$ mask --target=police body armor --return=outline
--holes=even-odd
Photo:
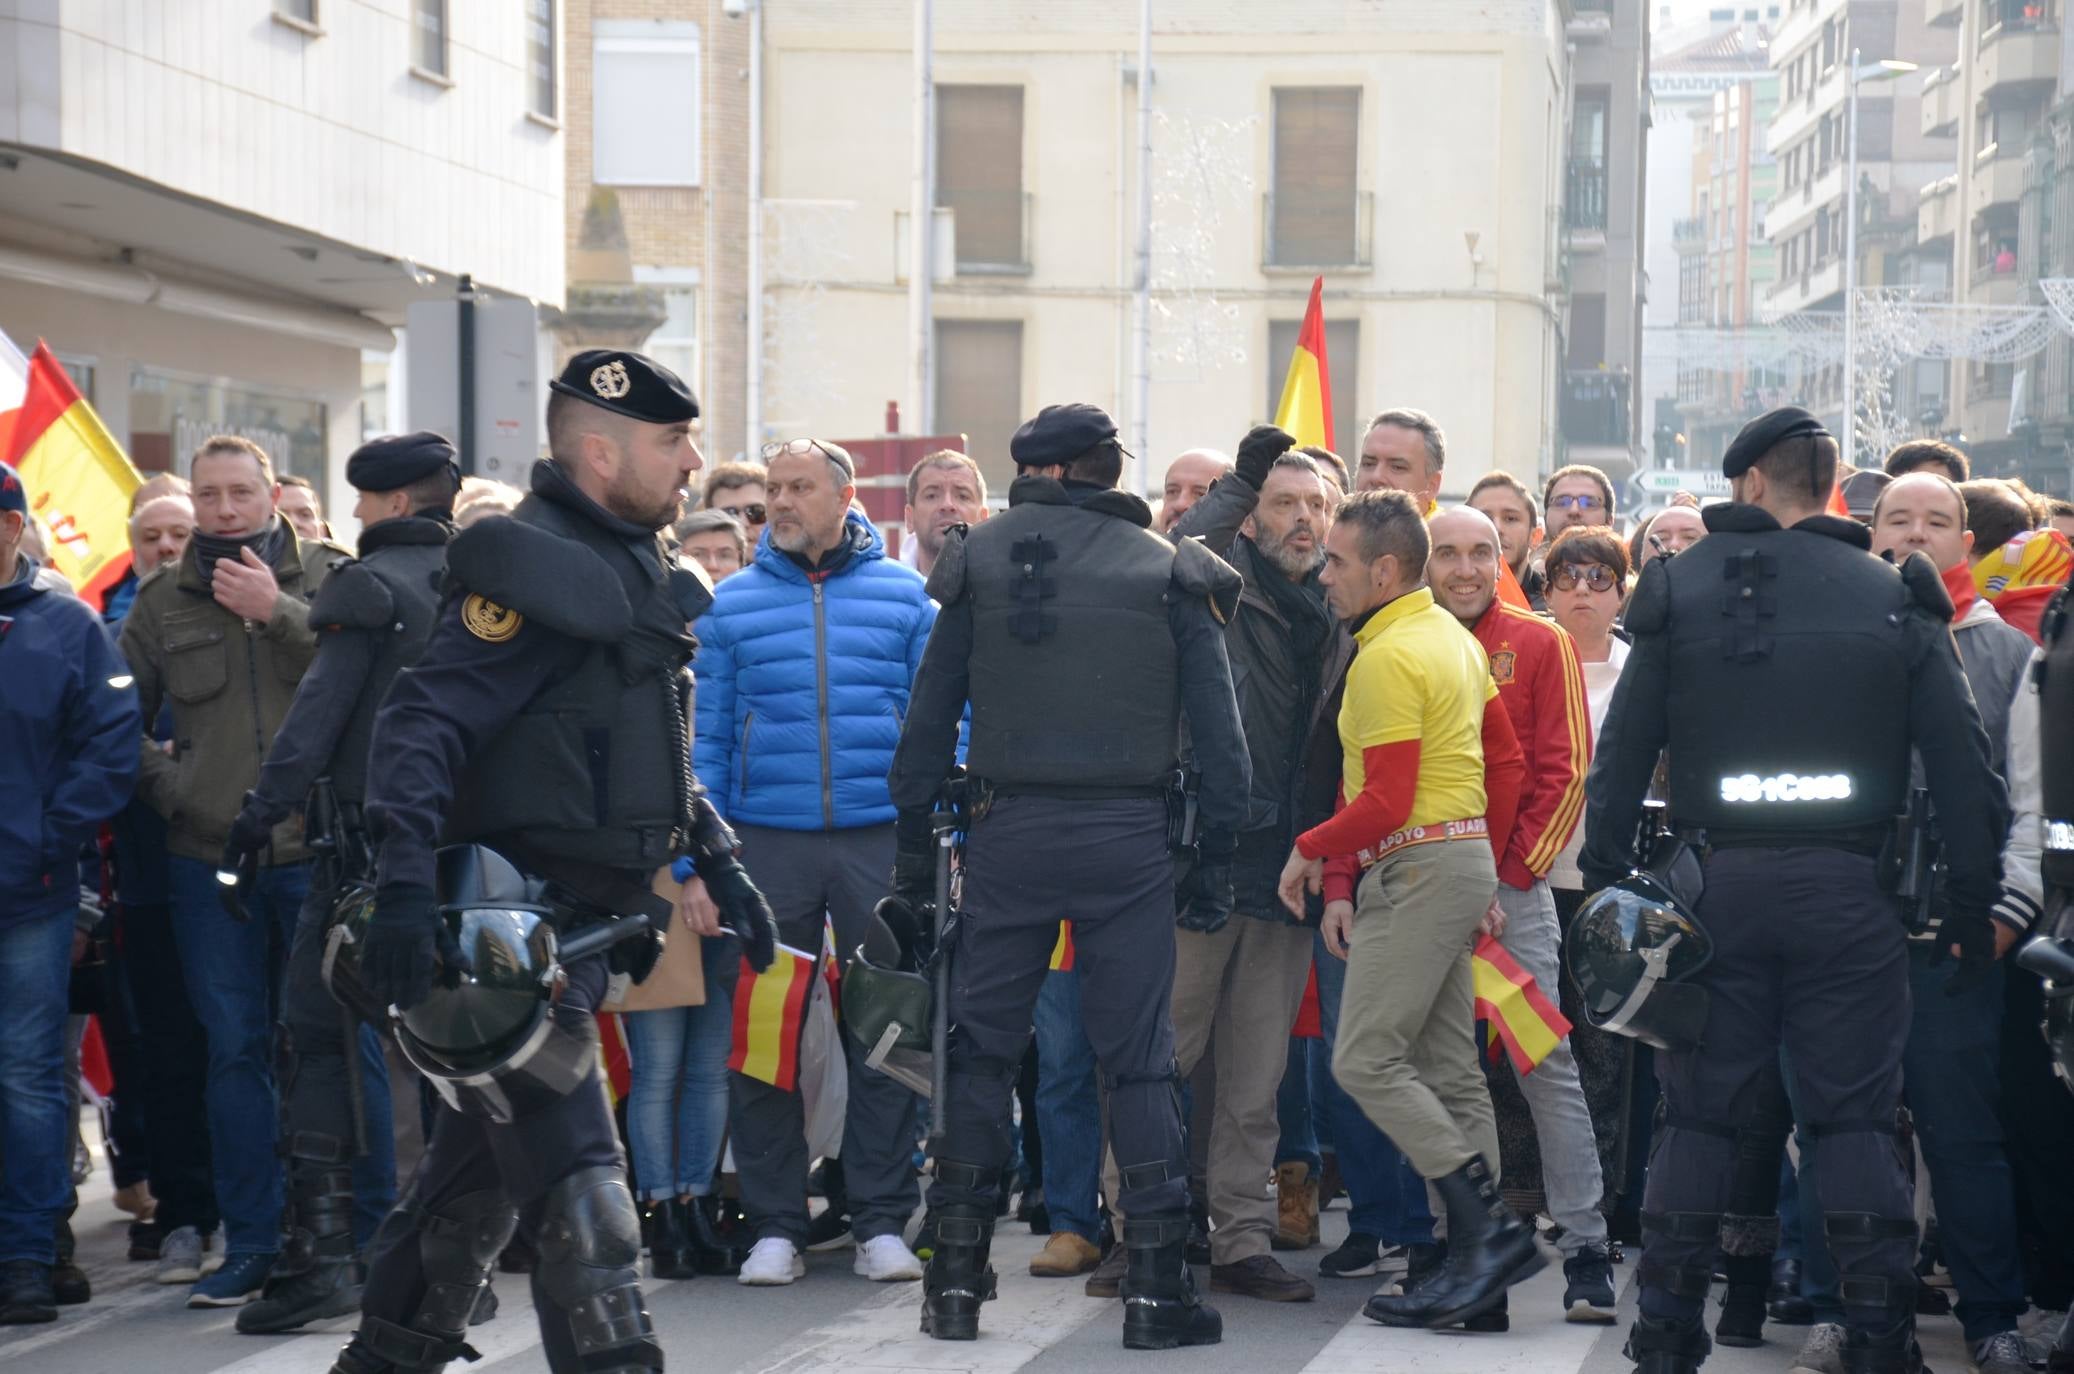
[[[1631,602],[1629,625],[1646,633],[1668,624],[1666,717],[1671,811],[1680,828],[1703,828],[1711,839],[1799,846],[1837,838],[1876,849],[1882,830],[1905,805],[1910,777],[1906,624],[1914,600],[1895,569],[1843,540],[1802,530],[1716,531],[1675,558],[1647,564]]]
[[[2056,596],[2044,619],[2045,648],[2042,660],[2034,667],[2040,692],[2042,813],[2044,822],[2044,878],[2048,886],[2074,896],[2074,590],[2064,589]],[[2059,932],[2074,940],[2074,928]]]
[[[968,688],[972,717],[967,763],[972,774],[999,789],[1091,798],[1163,794],[1176,768],[1179,722],[1178,660],[1166,607],[1178,559],[1175,546],[1123,514],[1105,513],[1103,492],[1085,506],[1072,505],[1054,480],[1025,476],[1015,480],[1009,509],[971,530],[962,543],[962,573],[975,627]],[[932,595],[943,584],[932,576]]]
[[[692,784],[687,719],[691,685],[686,667],[697,644],[685,627],[710,605],[711,594],[693,573],[664,566],[654,536],[610,530],[590,515],[541,496],[537,484],[509,520],[491,519],[458,536],[450,552],[450,595],[475,595],[583,642],[583,653],[469,761],[447,822],[447,842],[490,841],[518,855],[539,855],[646,874],[683,852],[692,826]]]
[[[320,588],[310,607],[310,625],[321,634],[330,629],[357,629],[367,632],[371,655],[364,687],[339,737],[327,770],[337,800],[356,809],[364,798],[375,714],[396,674],[420,659],[437,619],[447,543],[452,529],[443,522],[420,517],[406,517],[369,527],[360,540],[361,557],[339,564]]]

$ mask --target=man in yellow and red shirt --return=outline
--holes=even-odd
[[[1480,511],[1465,507],[1431,517],[1427,580],[1436,601],[1474,635],[1488,658],[1491,676],[1526,758],[1526,775],[1511,833],[1497,845],[1502,945],[1552,999],[1559,994],[1560,928],[1546,873],[1565,847],[1582,813],[1592,734],[1578,655],[1568,633],[1551,621],[1503,602],[1496,592],[1503,547],[1495,524]],[[1561,1228],[1567,1287],[1563,1306],[1571,1321],[1610,1324],[1617,1318],[1605,1218],[1599,1209],[1604,1185],[1594,1129],[1567,1036],[1518,1084],[1533,1121],[1549,1213]]]
[[[1447,1209],[1450,1254],[1440,1273],[1406,1296],[1376,1296],[1363,1310],[1386,1325],[1440,1327],[1470,1320],[1502,1304],[1508,1287],[1543,1267],[1530,1229],[1511,1213],[1497,1193],[1498,1139],[1475,1039],[1471,950],[1499,886],[1492,838],[1511,834],[1523,764],[1505,711],[1485,709],[1496,694],[1483,651],[1423,585],[1429,536],[1414,499],[1401,491],[1368,491],[1343,501],[1328,539],[1323,583],[1333,609],[1351,627],[1358,650],[1347,675],[1339,728],[1343,750],[1342,810],[1298,838],[1279,885],[1284,903],[1300,911],[1305,888],[1327,896],[1322,935],[1328,950],[1348,961],[1332,1068],[1339,1083],[1438,1191]],[[1352,904],[1344,898],[1348,862],[1360,872]],[[1327,860],[1334,860],[1333,886],[1325,888]]]

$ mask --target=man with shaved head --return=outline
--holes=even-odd
[[[1232,469],[1232,460],[1220,450],[1199,448],[1189,450],[1176,457],[1169,466],[1165,475],[1159,517],[1161,531],[1168,534],[1194,504],[1205,496],[1216,481]]]
[[[1552,997],[1559,989],[1559,923],[1546,875],[1581,818],[1591,738],[1589,714],[1577,652],[1568,634],[1553,622],[1508,604],[1496,595],[1503,542],[1495,525],[1483,512],[1465,507],[1432,516],[1427,578],[1436,601],[1469,629],[1481,645],[1526,760],[1526,772],[1510,835],[1499,848],[1499,884],[1488,922],[1511,955]],[[1570,1321],[1611,1324],[1616,1315],[1605,1220],[1599,1209],[1603,1185],[1594,1133],[1568,1037],[1533,1072],[1518,1079],[1535,1128],[1550,1215],[1561,1228],[1567,1287],[1563,1305]]]

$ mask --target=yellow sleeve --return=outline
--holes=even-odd
[[[1427,688],[1422,667],[1414,656],[1377,649],[1359,654],[1349,672],[1349,684],[1345,699],[1349,742],[1361,750],[1423,737]]]

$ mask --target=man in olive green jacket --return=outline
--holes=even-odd
[[[207,1101],[214,1179],[225,1230],[227,1262],[205,1280],[200,1273],[204,1239],[186,1227],[163,1241],[159,1281],[194,1282],[189,1306],[237,1306],[257,1294],[276,1258],[282,1197],[271,1051],[273,994],[308,883],[300,815],[278,826],[259,870],[242,888],[243,917],[228,914],[216,873],[229,831],[315,652],[307,604],[344,549],[301,539],[273,508],[279,489],[265,451],[243,439],[220,436],[204,443],[190,464],[196,530],[184,555],[143,579],[120,637],[147,727],[141,741],[140,796],[167,820],[173,927],[183,976],[209,1045]],[[170,713],[174,738],[161,745],[149,732],[162,707]]]

